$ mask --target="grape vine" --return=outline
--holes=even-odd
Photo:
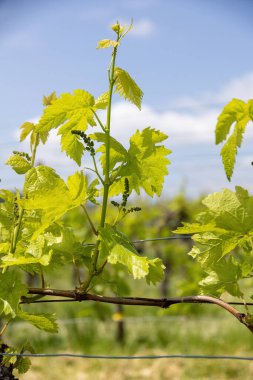
[[[80,89],[57,96],[55,92],[43,98],[44,111],[38,123],[25,122],[21,127],[20,142],[29,138],[31,152],[14,151],[7,162],[17,174],[24,176],[23,190],[14,192],[4,189],[0,191],[0,219],[0,313],[6,321],[0,333],[1,343],[4,332],[14,319],[21,319],[47,332],[57,332],[58,328],[54,315],[49,313],[30,313],[22,309],[23,305],[37,301],[47,296],[59,296],[85,301],[89,300],[120,304],[156,306],[166,308],[176,303],[213,303],[224,308],[252,331],[252,318],[247,309],[245,315],[219,299],[205,296],[195,296],[180,298],[162,299],[115,297],[91,294],[92,289],[107,274],[117,282],[117,268],[124,268],[135,279],[145,279],[148,284],[156,284],[162,280],[165,267],[161,259],[157,257],[152,259],[139,255],[131,241],[119,228],[119,222],[132,213],[141,211],[140,206],[128,207],[128,198],[134,192],[139,196],[141,191],[151,197],[161,195],[164,179],[168,172],[170,150],[162,144],[168,137],[159,130],[148,127],[141,131],[137,130],[129,141],[129,147],[125,147],[111,135],[111,114],[113,94],[117,94],[141,109],[143,93],[128,72],[116,65],[118,51],[125,37],[132,27],[124,27],[117,22],[112,28],[115,38],[102,40],[98,44],[97,49],[111,49],[112,55],[108,70],[108,89],[96,98],[86,90]],[[175,233],[193,234],[193,239],[197,244],[190,253],[202,266],[206,276],[201,282],[203,293],[219,296],[225,291],[234,296],[244,298],[238,281],[253,276],[252,246],[253,230],[253,200],[244,189],[237,187],[235,192],[225,190],[208,196],[204,201],[207,211],[199,216],[197,222],[179,227]],[[222,156],[228,178],[232,175],[236,151],[240,145],[246,124],[253,116],[252,100],[247,104],[238,100],[232,100],[219,117],[216,132],[217,144],[227,138],[232,123],[236,122],[234,131],[222,149]],[[46,144],[50,133],[55,128],[61,140],[61,150],[81,168],[64,180],[49,166],[36,164],[36,154],[41,144]],[[21,374],[29,369],[30,361],[26,358],[18,357],[14,360],[4,356],[4,352],[21,353],[26,351],[33,352],[29,344],[19,348],[11,348],[2,342],[0,362],[0,375],[13,379],[12,370],[17,369]],[[85,245],[77,239],[72,228],[63,219],[70,211],[79,207],[93,234],[95,245]],[[75,290],[58,290],[49,288],[46,275],[61,265],[66,271],[74,264],[77,270]],[[24,282],[22,273],[40,276],[41,288],[29,288]],[[87,206],[90,202],[101,211],[99,224],[91,219]],[[116,215],[112,218],[107,211],[109,202],[115,207]],[[88,176],[88,169],[93,172],[93,177]],[[104,111],[107,118],[102,119]],[[93,167],[86,168],[90,162]],[[82,274],[78,268],[84,268]],[[122,200],[117,200],[120,195]]]

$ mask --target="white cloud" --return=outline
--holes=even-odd
[[[231,100],[231,98],[235,97],[246,101],[253,98],[253,72],[252,72],[242,76],[234,79],[224,86],[219,92],[217,96],[217,100],[220,102],[227,102]]]
[[[250,164],[253,159],[253,154],[250,156],[253,133],[253,128],[247,128],[243,145],[239,152],[232,184],[228,184],[224,172],[219,154],[220,147],[216,147],[214,143],[214,133],[217,117],[221,110],[221,103],[227,102],[233,97],[238,97],[247,100],[253,93],[253,74],[248,74],[225,85],[215,94],[209,94],[209,99],[216,99],[209,105],[203,106],[203,99],[188,99],[188,104],[195,106],[190,109],[186,108],[182,110],[177,109],[158,112],[152,106],[144,104],[141,112],[131,104],[126,102],[115,103],[112,110],[112,135],[120,141],[123,145],[128,146],[130,137],[137,129],[141,130],[148,126],[162,131],[170,136],[165,145],[172,150],[170,174],[165,184],[165,193],[171,195],[176,193],[182,184],[183,180],[187,180],[187,191],[189,195],[196,196],[202,192],[219,191],[223,186],[232,188],[236,183],[253,190],[251,175],[253,169]],[[54,167],[64,178],[78,169],[77,165],[60,151],[59,137],[54,130],[46,146],[38,147],[38,160]],[[19,149],[29,151],[28,142]],[[89,157],[84,165],[90,166]],[[18,140],[17,133],[14,138]],[[104,118],[104,113],[100,116]],[[33,122],[38,121],[34,118]]]
[[[214,108],[220,107],[231,100],[233,98],[238,98],[246,101],[253,98],[253,72],[250,72],[242,76],[233,79],[227,83],[226,83],[216,92],[206,92],[202,94],[197,98],[188,97],[186,96],[178,99],[171,105],[174,109],[197,110],[205,109],[213,107]]]
[[[120,140],[126,142],[136,129],[142,129],[148,126],[162,131],[170,136],[170,140],[173,139],[176,144],[194,143],[201,142],[213,141],[214,130],[217,116],[217,111],[211,109],[207,111],[198,113],[180,112],[173,111],[157,112],[151,106],[144,105],[141,112],[130,104],[121,102],[114,105],[112,113],[112,133]]]
[[[155,25],[151,20],[147,19],[140,19],[142,20],[134,21],[132,30],[131,31],[129,35],[130,36],[134,37],[138,37],[142,38],[147,37],[155,33]]]

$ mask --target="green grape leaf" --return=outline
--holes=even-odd
[[[212,194],[208,196],[203,200],[203,204],[207,207],[213,218],[217,227],[225,229],[229,231],[234,231],[243,233],[247,233],[253,229],[252,225],[253,215],[253,197],[249,196],[248,192],[241,187],[237,186],[234,192],[225,188],[222,192]]]
[[[18,356],[15,363],[15,367],[18,371],[19,374],[23,374],[27,372],[30,369],[31,365],[31,361],[30,359],[26,357]]]
[[[95,103],[94,97],[86,91],[80,89],[76,89],[73,94],[67,93],[62,94],[59,98],[55,99],[51,104],[44,109],[44,113],[42,116],[36,129],[37,132],[49,132],[51,129],[60,127],[58,133],[61,137],[61,149],[80,166],[81,162],[81,158],[84,150],[83,144],[78,140],[77,136],[72,134],[71,131],[75,129],[84,131],[88,128],[88,124],[92,126],[96,125],[93,116],[92,108]]]
[[[5,190],[1,189],[0,192],[0,199],[4,200],[0,204],[0,231],[1,241],[3,241],[8,240],[12,227],[14,220],[14,210],[15,194],[9,190]]]
[[[99,204],[97,200],[96,199],[99,195],[99,191],[97,187],[99,185],[99,181],[96,177],[88,186],[88,197],[89,201],[93,203],[98,205]]]
[[[56,322],[55,316],[51,314],[31,314],[20,310],[17,315],[20,319],[24,320],[30,323],[39,329],[45,331],[49,332],[54,333],[58,332],[58,326]]]
[[[253,99],[252,99],[248,101],[249,107],[249,115],[252,121],[253,121]]]
[[[84,131],[88,128],[88,123],[91,125],[95,125],[93,118],[93,114],[91,108],[95,102],[93,96],[86,91],[79,89],[73,91],[73,95],[69,93],[64,93],[58,98],[50,105],[44,109],[44,113],[42,116],[36,129],[37,132],[44,132],[49,131],[54,128],[56,128],[65,123],[66,124],[71,125],[72,129],[78,129]]]
[[[221,154],[224,167],[229,182],[232,176],[237,152],[237,148],[241,146],[243,136],[246,127],[251,118],[250,115],[250,102],[246,103],[243,101],[238,99],[234,99],[227,104],[219,116],[217,124],[215,133],[216,139],[216,144],[220,143],[227,139],[226,143],[224,145],[221,150]],[[228,137],[231,127],[235,123],[234,129],[230,137]]]
[[[214,268],[208,270],[208,276],[203,279],[199,284],[205,294],[211,294],[219,296],[226,291],[227,292],[236,297],[242,297],[243,295],[240,289],[238,282],[242,277],[242,273],[240,265],[231,257],[228,259],[223,259],[219,261],[219,262],[215,264]]]
[[[141,131],[137,131],[130,139],[130,147],[125,158],[124,156],[125,164],[120,169],[118,173],[118,178],[112,185],[110,191],[110,195],[117,195],[124,192],[124,178],[127,177],[129,181],[130,192],[134,190],[139,195],[141,187],[149,196],[153,197],[155,194],[160,196],[162,191],[164,178],[168,173],[167,167],[170,162],[166,156],[171,152],[162,145],[157,145],[168,137],[161,132],[148,127]]]
[[[8,270],[8,271],[0,273],[0,281],[1,285],[0,290],[0,315],[3,314],[12,318],[15,318],[18,310],[20,298],[27,294],[26,286],[22,283],[20,274],[15,271]]]
[[[43,106],[45,106],[45,107],[50,105],[54,103],[53,102],[57,99],[56,93],[55,91],[53,92],[48,96],[43,96]]]
[[[127,156],[127,151],[120,142],[117,141],[117,140],[110,136],[110,171],[111,169],[112,171],[117,163],[121,163],[126,160]],[[103,169],[104,174],[105,173],[106,151],[106,147],[105,143],[106,139],[106,134],[104,133],[98,133],[100,132],[89,135],[90,138],[100,143],[104,143],[97,149],[97,151],[102,153],[100,159],[101,164]]]
[[[58,240],[54,237],[49,234],[45,234],[43,235],[39,235],[36,239],[30,240],[24,244],[24,241],[19,241],[16,248],[15,254],[7,254],[1,257],[0,268],[6,268],[12,266],[25,266],[31,264],[40,264],[44,266],[48,266],[50,264],[53,252],[53,250],[49,247]]]
[[[237,152],[237,148],[241,146],[242,139],[244,131],[244,129],[240,129],[236,126],[235,126],[233,134],[231,135],[223,146],[220,153],[227,178],[230,182],[233,173],[236,157]]]
[[[41,210],[41,216],[40,225],[34,233],[32,238],[34,239],[50,225],[61,217],[69,210],[83,203],[88,199],[90,195],[87,190],[87,181],[82,173],[77,172],[68,178],[68,187],[64,181],[53,169],[46,166],[38,166],[27,172],[24,187],[25,199],[20,201],[22,207],[28,210]]]
[[[104,228],[100,228],[99,233],[101,244],[101,256],[105,259],[111,264],[115,264],[119,263],[127,267],[129,272],[136,279],[143,278],[148,275],[149,271],[149,264],[147,258],[139,256],[135,248],[127,238],[127,237],[110,225],[106,225]]]
[[[238,99],[234,99],[228,103],[224,108],[220,115],[219,115],[217,123],[215,132],[216,140],[216,144],[220,143],[226,139],[234,122],[239,123],[240,126],[247,124],[249,120],[248,108],[246,103],[243,101]]]
[[[57,225],[55,224],[48,229],[48,231],[51,231],[44,234],[47,240],[47,244],[50,244],[50,247],[53,251],[52,259],[50,263],[50,268],[55,268],[68,263],[73,265],[73,261],[81,265],[85,265],[86,267],[90,268],[91,262],[91,250],[94,248],[91,246],[83,246],[80,242],[76,241],[76,238],[72,230],[63,226]],[[51,243],[48,242],[51,241]]]
[[[49,251],[49,253],[41,255],[41,257],[36,257],[30,256],[24,257],[20,256],[16,257],[13,257],[13,255],[7,255],[2,257],[1,259],[0,268],[5,268],[13,266],[19,266],[33,264],[40,264],[44,266],[46,266],[50,264],[51,259],[52,255],[52,251]]]
[[[114,71],[115,83],[115,92],[116,92],[122,97],[123,97],[134,104],[140,109],[141,109],[141,105],[143,96],[143,93],[136,83],[126,71],[118,67],[116,67]]]
[[[208,232],[212,231],[223,232],[223,230],[216,227],[215,222],[208,223],[203,225],[199,223],[187,223],[183,222],[183,226],[178,227],[177,229],[173,231],[174,233],[181,234],[194,234],[204,232]]]
[[[23,157],[19,155],[15,154],[11,156],[10,156],[8,160],[7,159],[6,164],[11,166],[14,171],[18,174],[24,174],[32,167],[30,163]]]
[[[20,136],[20,142],[24,141],[26,138],[26,137],[30,135],[30,147],[32,151],[32,147],[35,142],[36,136],[36,128],[37,128],[36,124],[30,122],[26,122],[22,124],[20,128],[22,130]],[[47,140],[48,136],[48,132],[46,131],[44,132],[39,133],[39,141],[42,141],[43,144],[45,144]]]
[[[43,199],[48,195],[43,193],[49,193],[50,196],[57,197],[57,192],[61,196],[65,195],[66,199],[62,199],[62,201],[67,200],[68,196],[68,189],[65,183],[58,174],[56,174],[55,170],[47,166],[42,165],[35,167],[28,171],[25,178],[24,192],[28,199],[34,198],[36,196],[41,197]]]
[[[115,47],[119,45],[119,43],[117,41],[108,39],[103,39],[98,42],[97,49],[102,49],[111,47]]]
[[[102,94],[96,99],[95,98],[95,103],[93,107],[93,109],[94,111],[99,109],[102,110],[106,109],[108,105],[109,97],[109,92],[107,91]]]
[[[154,284],[162,279],[163,275],[163,271],[164,267],[161,260],[157,258],[152,260],[148,259],[147,257],[143,257],[139,256],[135,248],[125,235],[120,232],[116,228],[106,224],[105,227],[99,229],[100,245],[101,243],[100,256],[101,254],[100,260],[107,260],[111,265],[120,264],[127,267],[129,273],[136,279],[146,278],[148,284],[152,283]]]
[[[68,177],[67,181],[67,185],[69,190],[72,201],[76,204],[79,205],[83,203],[87,200],[88,195],[87,191],[88,181],[86,176],[85,178],[83,171],[79,172],[76,172],[72,175]]]
[[[35,124],[30,122],[26,122],[22,124],[20,128],[21,130],[20,138],[20,142],[24,141],[29,134],[34,131],[35,127]]]
[[[67,127],[66,129],[64,124],[64,128],[60,128],[59,133],[63,134],[62,135],[61,140],[61,147],[62,151],[65,151],[67,156],[68,156],[76,162],[78,166],[81,166],[81,159],[83,155],[84,151],[84,147],[82,143],[77,139],[76,135],[71,133],[71,132],[73,128],[71,126],[69,129],[69,125],[65,126]]]
[[[149,285],[151,283],[154,284],[154,285],[162,280],[164,276],[164,271],[165,267],[163,264],[162,260],[158,258],[154,258],[156,259],[149,260],[149,272],[147,276],[146,275],[146,280]]]
[[[217,235],[211,232],[204,232],[206,233],[192,235],[193,240],[201,245],[202,249],[195,246],[193,248],[189,253],[189,255],[195,258],[200,262],[203,269],[211,267],[219,261],[223,257],[229,254],[238,246],[244,242],[245,238],[239,233],[236,234],[235,232],[219,234]]]
[[[95,103],[93,109],[106,109],[108,104],[109,98],[109,94],[108,92],[104,92],[104,93],[100,95],[96,100],[95,98]]]
[[[3,254],[7,254],[8,251],[9,253],[10,243],[8,242],[4,242],[6,243],[0,243],[0,253]]]
[[[206,213],[201,213],[197,223],[190,224],[188,223],[173,232],[183,234],[194,233],[192,237],[196,244],[188,254],[200,263],[202,268],[208,275],[200,284],[207,291],[213,292],[220,295],[223,291],[228,291],[230,294],[240,296],[241,294],[237,280],[252,272],[252,263],[248,261],[249,254],[252,250],[253,227],[252,223],[253,217],[253,197],[249,195],[247,191],[240,187],[236,187],[235,192],[225,189],[221,192],[212,194],[206,197],[203,202],[207,209]],[[234,255],[235,251],[239,249],[240,255]],[[240,262],[241,259],[244,265]]]

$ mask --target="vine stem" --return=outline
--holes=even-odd
[[[0,337],[2,337],[2,336],[6,330],[11,320],[9,319],[4,325],[0,332]]]
[[[36,154],[38,143],[39,145],[39,133],[36,133],[35,135],[35,139],[32,151],[31,166],[33,166],[34,168]]]
[[[24,213],[24,209],[21,207],[20,207],[18,220],[16,225],[14,227],[11,239],[11,242],[10,253],[15,253],[19,234],[22,223],[22,221]],[[36,133],[35,136],[35,140],[33,145],[31,162],[31,166],[34,167],[35,159],[36,155],[37,147],[39,143],[39,133]]]
[[[99,228],[103,228],[105,224],[110,184],[111,186],[110,179],[110,134],[111,118],[112,98],[114,85],[115,81],[114,74],[115,66],[117,51],[117,46],[113,47],[112,59],[108,69],[109,87],[109,94],[107,111],[106,126],[104,130],[105,134],[106,157],[105,164],[105,173],[103,183],[103,198],[101,215]],[[100,274],[104,267],[104,266],[98,269],[97,265],[99,254],[99,249],[100,241],[98,238],[96,244],[94,251],[92,261],[92,270],[88,275],[86,280],[81,287],[82,291],[86,292],[89,288],[90,284],[92,280],[96,275]],[[117,38],[117,43],[120,37],[118,31]]]
[[[83,205],[81,205],[81,207],[83,210],[87,218],[91,228],[92,231],[97,237],[98,233],[91,219],[85,206]]]
[[[231,314],[239,321],[243,324],[253,333],[253,325],[247,321],[247,315],[240,312],[229,304],[220,299],[209,296],[200,295],[183,297],[175,297],[158,299],[152,298],[128,297],[110,297],[93,294],[82,292],[78,290],[63,290],[49,289],[29,288],[28,291],[29,294],[37,294],[49,296],[55,296],[73,299],[77,301],[91,301],[112,304],[128,305],[139,306],[149,306],[164,308],[166,309],[175,304],[190,303],[203,304],[207,303],[216,305],[222,308]]]
[[[106,129],[102,122],[95,111],[92,109],[92,111],[95,117],[103,131],[106,132]]]
[[[100,176],[97,166],[96,161],[94,155],[92,155],[93,165],[94,163],[94,169],[96,170],[94,170],[97,175],[99,179],[102,184],[103,185],[104,185],[104,181],[102,177]]]

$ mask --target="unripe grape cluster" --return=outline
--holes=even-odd
[[[121,204],[113,200],[112,199],[111,204],[115,207],[119,208],[122,207],[122,211],[126,214],[128,213],[137,212],[141,210],[141,208],[139,207],[133,207],[129,209],[126,209],[126,205],[129,197],[130,195],[129,186],[129,182],[128,178],[125,178],[124,185],[124,192],[122,196],[122,200]]]
[[[18,156],[26,158],[28,161],[31,161],[31,156],[30,158],[29,154],[25,153],[26,152],[13,151],[13,154],[18,155]]]
[[[95,156],[95,154],[94,143],[89,136],[82,131],[78,130],[72,130],[72,132],[71,133],[76,135],[80,137],[83,141],[85,146],[85,150],[89,152],[91,156]]]

